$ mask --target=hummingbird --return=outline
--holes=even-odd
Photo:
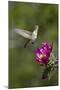
[[[38,25],[35,25],[35,30],[34,28],[33,32],[26,30],[20,29],[18,28],[14,29],[15,32],[23,37],[28,39],[24,46],[26,49],[26,47],[30,41],[33,45],[35,41],[36,41],[38,32]]]

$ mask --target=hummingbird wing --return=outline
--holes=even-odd
[[[32,34],[32,38],[33,42],[37,37],[38,31],[38,24],[37,26],[36,24],[35,29]]]
[[[18,28],[14,29],[15,32],[20,35],[26,38],[31,39],[32,37],[32,32],[26,30],[20,29],[16,29]]]

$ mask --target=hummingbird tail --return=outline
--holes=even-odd
[[[24,48],[26,48],[26,47],[30,41],[29,39],[24,45]]]

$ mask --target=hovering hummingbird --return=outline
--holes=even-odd
[[[26,30],[15,28],[17,29],[14,29],[15,32],[20,35],[23,36],[23,37],[28,39],[28,40],[25,44],[24,46],[25,48],[30,41],[32,44],[36,41],[38,32],[38,25],[35,25],[35,30],[32,32]]]

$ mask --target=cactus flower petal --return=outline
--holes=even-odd
[[[52,44],[50,44],[46,42],[44,43],[43,43],[41,47],[36,49],[35,54],[36,57],[35,60],[36,61],[41,64],[47,64],[49,62],[49,58],[52,51]]]

